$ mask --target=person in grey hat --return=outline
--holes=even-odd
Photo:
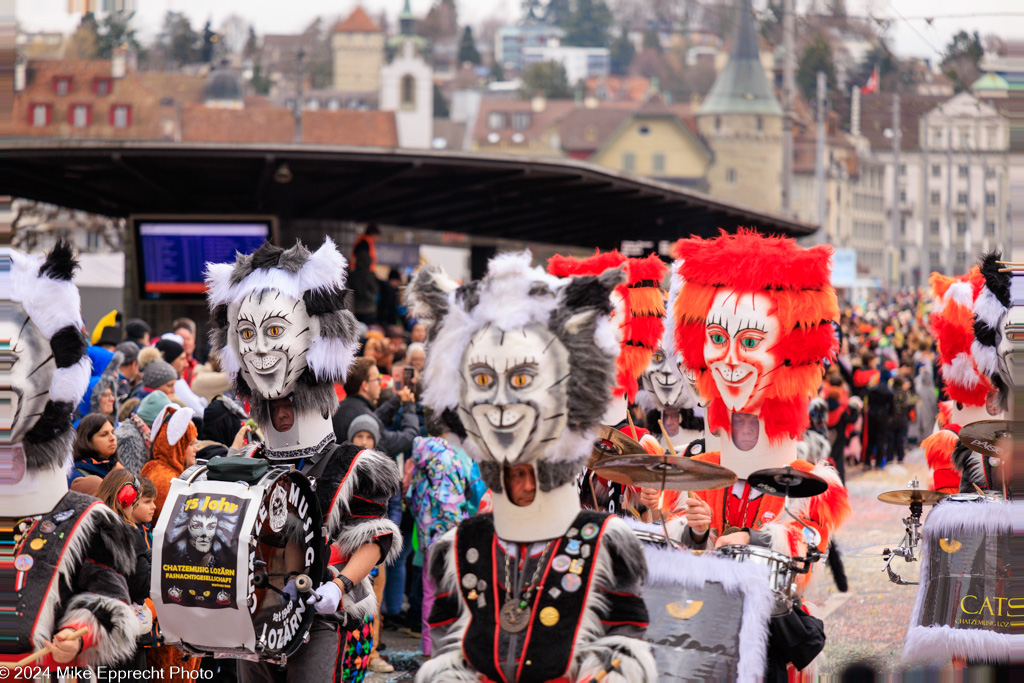
[[[155,390],[162,390],[169,398],[174,396],[174,385],[178,378],[178,374],[171,365],[160,359],[154,359],[147,364],[142,374],[142,382],[133,395],[143,398]]]
[[[142,376],[138,361],[139,348],[133,341],[123,341],[117,347],[117,352],[121,353],[122,359],[116,384],[116,392],[119,399],[126,399],[135,387],[140,383]]]
[[[347,437],[349,441],[356,445],[364,448],[375,449],[376,445],[380,439],[380,430],[377,420],[374,416],[367,414],[357,416],[353,419],[348,428]]]

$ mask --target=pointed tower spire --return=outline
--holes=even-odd
[[[782,116],[783,111],[766,76],[760,60],[760,51],[751,0],[736,0],[736,27],[730,51],[729,62],[719,74],[705,100],[699,108],[698,115],[715,114],[753,114]]]

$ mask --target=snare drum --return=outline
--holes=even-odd
[[[326,547],[322,534],[322,513],[308,478],[291,468],[272,468],[255,483],[208,480],[206,468],[199,466],[173,480],[162,513],[154,529],[151,592],[164,640],[190,654],[283,662],[298,649],[310,627],[316,610],[305,603],[305,595],[295,590],[296,577],[304,573],[316,581],[324,575]]]
[[[749,545],[725,545],[715,550],[715,554],[737,561],[762,565],[767,567],[769,572],[769,586],[776,598],[772,616],[781,616],[789,613],[792,609],[796,589],[795,584],[795,574],[791,558],[765,547]]]

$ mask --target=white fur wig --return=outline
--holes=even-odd
[[[317,251],[312,253],[299,242],[287,250],[266,243],[250,255],[237,254],[235,264],[207,264],[208,303],[213,317],[210,336],[212,350],[219,353],[223,368],[234,380],[239,395],[252,401],[254,418],[261,424],[269,424],[269,409],[266,400],[242,378],[237,335],[232,333],[234,321],[228,321],[228,308],[254,294],[265,292],[277,292],[302,302],[309,316],[319,321],[319,331],[312,339],[305,360],[306,369],[298,380],[292,397],[297,414],[317,411],[330,417],[337,402],[332,384],[344,381],[358,347],[355,317],[344,308],[347,262],[328,236]]]
[[[468,435],[457,412],[463,397],[460,390],[463,358],[475,334],[491,325],[504,333],[518,331],[538,323],[550,331],[567,348],[569,361],[568,386],[568,427],[546,450],[539,463],[545,463],[553,478],[546,481],[545,472],[538,470],[540,488],[545,491],[575,478],[591,452],[593,433],[611,401],[619,346],[608,315],[611,311],[610,292],[625,278],[621,269],[611,269],[598,277],[557,278],[532,265],[530,252],[504,253],[491,260],[485,278],[456,287],[438,267],[422,267],[407,290],[415,317],[430,320],[430,350],[424,372],[424,402],[443,418],[452,432],[462,440],[468,452],[481,466],[482,475],[493,490],[502,491],[496,465]]]
[[[9,299],[26,314],[28,319],[21,328],[12,351],[17,355],[19,348],[34,344],[47,344],[55,367],[48,382],[48,401],[24,437],[26,464],[29,469],[44,469],[64,466],[70,455],[70,441],[72,434],[71,415],[87,390],[91,369],[81,313],[80,294],[72,279],[78,265],[70,245],[62,239],[46,257],[7,250],[11,261]],[[25,335],[42,335],[42,339],[29,339]],[[42,372],[46,361],[31,374]],[[25,392],[36,387],[15,387]],[[35,381],[48,378],[32,377]]]
[[[973,304],[974,322],[974,338],[971,349],[978,369],[986,375],[996,390],[998,406],[1003,411],[1008,409],[1010,386],[1012,382],[1006,357],[999,347],[1004,346],[1004,324],[1012,302],[1010,292],[1011,272],[1000,272],[1003,268],[999,261],[1001,257],[998,251],[984,255],[979,263],[984,284]]]

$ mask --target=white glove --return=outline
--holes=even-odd
[[[306,603],[313,604],[317,613],[322,614],[332,614],[337,612],[342,600],[342,591],[333,580],[322,585],[315,590],[316,596],[310,596]],[[321,598],[319,600],[315,599],[317,595]]]

